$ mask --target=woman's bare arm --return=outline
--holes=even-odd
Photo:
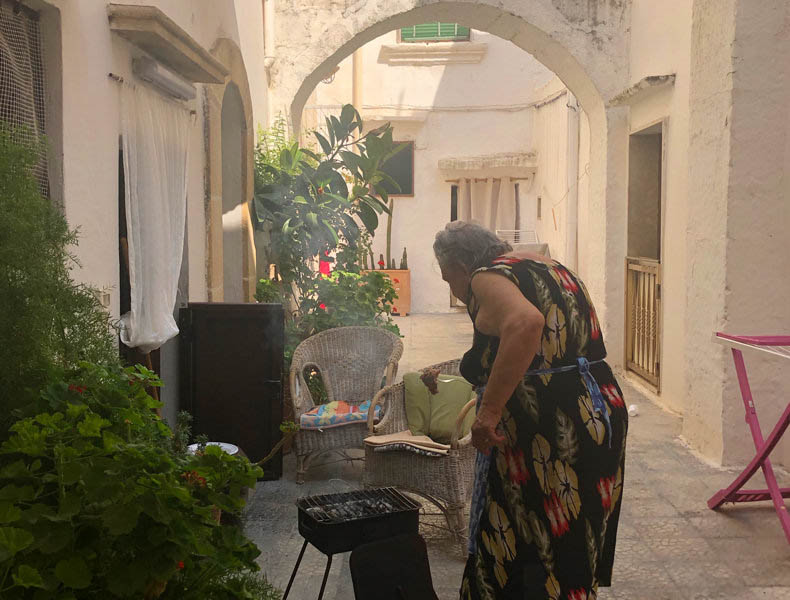
[[[489,451],[491,446],[501,443],[505,440],[495,431],[504,407],[527,370],[538,350],[545,321],[541,312],[527,300],[519,289],[513,282],[499,274],[482,272],[474,277],[471,284],[478,307],[475,324],[480,333],[500,337],[499,347],[483,397],[482,405],[473,428],[473,445],[483,452]]]

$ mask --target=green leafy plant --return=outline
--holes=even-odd
[[[256,285],[255,300],[261,303],[277,303],[281,301],[281,292],[277,284],[270,279],[261,278]]]
[[[381,273],[370,271],[363,274],[335,271],[331,275],[314,279],[302,300],[300,317],[292,322],[288,328],[286,338],[286,348],[292,352],[296,343],[321,331],[337,327],[358,325],[381,327],[400,335],[399,329],[390,316],[396,295],[390,279]]]
[[[174,452],[172,432],[152,411],[160,405],[145,390],[159,383],[153,374],[141,367],[125,368],[86,364],[46,387],[40,400],[48,409],[14,424],[8,440],[0,448],[3,466],[0,474],[0,597],[29,598],[204,598],[204,590],[230,583],[234,574],[258,570],[254,560],[260,551],[235,527],[218,524],[217,511],[239,514],[243,506],[242,487],[253,486],[262,472],[246,459],[228,455],[215,446],[196,455]]]
[[[281,600],[282,592],[269,583],[265,576],[261,573],[247,571],[228,576],[219,582],[217,586],[206,590],[205,600],[239,600],[243,599],[258,600]]]
[[[71,281],[71,272],[78,264],[69,250],[77,241],[76,231],[71,231],[59,207],[41,195],[33,170],[37,162],[38,145],[23,141],[24,136],[0,122],[0,215],[0,306],[0,359],[4,372],[0,380],[0,439],[4,439],[8,427],[13,421],[13,410],[30,408],[54,371],[74,366],[83,360],[109,364],[118,358],[106,313],[101,308],[92,289]]]
[[[314,278],[313,263],[315,257],[347,245],[355,255],[359,252],[360,222],[371,235],[378,225],[378,215],[387,211],[388,195],[382,183],[394,181],[380,169],[382,164],[402,148],[393,144],[391,127],[387,125],[364,134],[362,118],[353,106],[345,105],[339,117],[327,117],[327,136],[313,132],[323,153],[319,154],[294,142],[280,149],[275,161],[272,149],[279,148],[276,141],[259,147],[256,163],[255,191],[253,203],[257,226],[270,232],[273,258],[278,275],[286,287],[295,286],[294,300],[298,304],[311,286]]]

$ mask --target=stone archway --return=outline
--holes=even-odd
[[[290,116],[295,130],[299,129],[302,110],[312,90],[341,61],[366,43],[394,29],[420,22],[437,21],[454,22],[499,36],[531,54],[559,77],[577,98],[589,117],[591,139],[590,153],[588,225],[593,233],[587,246],[586,269],[582,274],[596,302],[601,321],[606,331],[610,359],[616,363],[623,363],[623,262],[626,251],[627,146],[628,134],[626,108],[608,107],[606,101],[627,87],[629,66],[628,39],[631,3],[624,0],[532,0],[528,3],[521,0],[345,0],[306,8],[297,0],[278,1],[275,23],[278,57],[271,71],[274,105]]]
[[[204,87],[206,175],[206,196],[205,200],[207,241],[206,265],[208,300],[216,302],[225,300],[252,301],[255,288],[255,245],[248,201],[253,192],[254,164],[254,132],[251,97],[246,69],[240,49],[233,40],[220,37],[210,52],[227,67],[229,74],[224,85],[208,85]],[[232,258],[223,256],[225,242],[233,243]],[[233,266],[226,271],[226,259],[235,261]],[[230,190],[223,183],[223,177],[233,179],[228,182]],[[225,297],[226,290],[234,290],[230,298]],[[236,163],[241,169],[233,169],[231,163]],[[226,276],[232,277],[234,281],[225,281]],[[239,147],[229,148],[230,143]]]

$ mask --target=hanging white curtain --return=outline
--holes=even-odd
[[[458,184],[458,220],[474,221],[493,231],[497,229],[515,229],[515,199],[513,183],[510,178],[487,178],[483,179],[461,178]]]
[[[129,267],[131,290],[131,310],[121,317],[121,338],[124,344],[146,353],[154,350],[179,333],[173,317],[183,250],[186,207],[187,157],[189,126],[189,114],[184,108],[143,87],[123,85],[121,89],[121,124],[125,185],[125,197],[129,252]]]

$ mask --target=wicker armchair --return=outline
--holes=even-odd
[[[392,384],[396,375],[398,364],[403,351],[403,344],[398,336],[381,328],[354,326],[330,329],[319,333],[303,341],[294,351],[289,379],[295,421],[299,423],[302,415],[315,407],[315,403],[304,378],[306,368],[315,368],[320,372],[328,397],[328,401],[342,401],[357,405],[372,399],[381,388],[384,376],[386,385]],[[297,459],[296,483],[303,483],[305,473],[313,458],[328,451],[349,448],[362,447],[364,439],[367,435],[367,424],[363,421],[321,430],[299,430],[294,442]],[[387,410],[386,404],[382,403],[383,412]]]
[[[458,440],[464,418],[475,403],[474,398],[466,404],[458,416],[448,455],[443,457],[428,457],[407,451],[375,452],[372,446],[367,445],[364,481],[365,487],[383,487],[392,486],[420,495],[438,507],[445,516],[450,530],[460,542],[466,538],[465,504],[471,499],[476,451],[471,444],[471,433]],[[405,384],[401,383],[383,388],[373,399],[368,420],[369,435],[381,435],[399,432],[408,429],[405,404]],[[432,365],[444,374],[459,375],[459,360]],[[377,403],[388,407],[385,415],[377,425],[371,416]]]

